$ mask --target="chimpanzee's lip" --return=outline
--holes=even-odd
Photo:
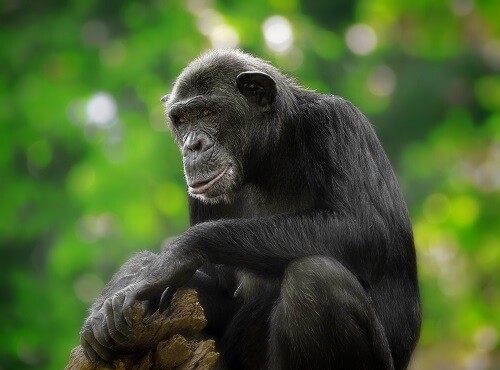
[[[219,174],[212,178],[207,180],[196,182],[197,183],[188,184],[189,190],[190,193],[195,194],[203,194],[221,178],[222,178],[229,168],[231,166],[227,165]]]

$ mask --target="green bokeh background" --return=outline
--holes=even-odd
[[[372,121],[397,172],[410,207],[416,237],[424,315],[422,335],[411,369],[500,369],[500,220],[500,3],[496,0],[421,0],[415,1],[373,0],[269,0],[242,1],[94,0],[48,1],[3,0],[0,9],[0,369],[61,369],[66,364],[70,349],[78,344],[78,332],[89,305],[122,261],[141,248],[157,249],[164,239],[186,230],[188,219],[180,156],[167,131],[159,98],[170,89],[172,81],[187,63],[205,49],[229,42],[270,61],[297,78],[303,85],[325,93],[334,93],[353,101]],[[263,25],[268,17],[280,15],[291,24],[294,45],[282,55],[266,46]],[[91,104],[103,100],[117,109],[109,123],[92,120]],[[362,54],[346,41],[353,26],[362,24],[362,40],[373,43]]]

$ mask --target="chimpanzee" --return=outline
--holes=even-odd
[[[414,243],[407,208],[391,166],[367,118],[351,103],[337,96],[320,94],[304,88],[263,60],[237,50],[215,50],[203,54],[187,66],[176,80],[171,93],[163,98],[172,134],[181,151],[189,201],[191,227],[171,241],[162,253],[141,252],[130,259],[111,280],[94,304],[81,332],[81,342],[87,356],[95,362],[108,362],[118,356],[124,343],[133,339],[130,330],[133,303],[140,300],[150,312],[167,308],[174,293],[179,287],[190,286],[197,290],[208,321],[204,334],[215,339],[220,353],[219,368],[238,369],[405,369],[419,336],[421,318]]]

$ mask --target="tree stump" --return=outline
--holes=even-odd
[[[218,357],[213,340],[202,340],[194,338],[206,325],[206,321],[203,310],[198,301],[196,292],[191,289],[178,291],[174,297],[170,306],[163,314],[155,313],[146,319],[142,320],[143,311],[141,305],[137,303],[134,309],[134,316],[133,331],[137,338],[126,351],[127,355],[120,359],[114,361],[110,367],[119,370],[171,370],[212,369]],[[108,368],[90,362],[85,356],[81,346],[77,346],[71,352],[69,363],[65,370],[103,370]]]

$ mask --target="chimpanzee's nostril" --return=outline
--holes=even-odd
[[[209,136],[204,133],[196,133],[192,132],[187,138],[184,145],[182,152],[185,157],[190,154],[192,155],[196,153],[202,153],[210,149],[213,145],[213,140]]]
[[[202,145],[202,140],[199,138],[198,138],[192,142],[188,145],[188,148],[193,151],[199,151],[201,149]]]

